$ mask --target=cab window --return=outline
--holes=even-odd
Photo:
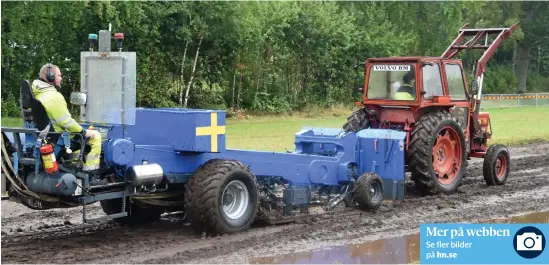
[[[461,67],[457,64],[446,64],[445,67],[450,98],[453,100],[463,100],[467,99],[466,95],[465,86],[463,80]]]
[[[443,94],[442,82],[440,72],[440,68],[438,63],[432,63],[432,65],[424,65],[422,70],[423,76],[423,89],[426,93],[424,96],[425,99],[431,99],[435,96],[442,96]]]
[[[367,95],[368,99],[402,100],[407,101],[412,101],[416,99],[415,68],[413,64],[373,64],[370,69],[367,90],[368,88]]]

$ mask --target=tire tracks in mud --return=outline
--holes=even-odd
[[[543,211],[549,209],[549,143],[510,147],[511,159],[511,174],[506,185],[486,188],[482,174],[482,159],[470,160],[466,179],[457,194],[422,197],[414,193],[412,184],[407,184],[407,197],[404,201],[385,204],[375,213],[351,209],[344,213],[334,213],[306,218],[299,222],[284,225],[261,227],[255,227],[246,232],[235,235],[207,238],[194,234],[190,228],[183,225],[177,215],[164,218],[157,223],[138,227],[118,227],[106,223],[84,231],[77,228],[56,228],[60,231],[40,234],[34,237],[12,241],[10,236],[2,235],[2,258],[4,262],[13,263],[242,263],[247,263],[249,258],[256,256],[267,256],[295,251],[305,251],[321,247],[361,242],[416,232],[422,222],[472,222],[521,214],[527,212]],[[32,212],[23,218],[13,217],[3,218],[2,223],[33,217]]]

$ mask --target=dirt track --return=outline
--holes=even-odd
[[[208,238],[193,234],[178,215],[167,216],[156,224],[133,228],[119,227],[110,223],[84,228],[74,229],[81,217],[81,208],[69,210],[32,211],[11,202],[2,201],[2,262],[8,263],[246,263],[253,257],[274,256],[295,251],[305,251],[328,246],[356,243],[418,232],[420,222],[447,222],[466,221],[471,222],[549,210],[549,143],[510,148],[512,158],[511,175],[506,186],[486,187],[482,175],[482,160],[476,159],[469,162],[468,176],[458,194],[447,196],[417,197],[410,186],[405,202],[383,205],[376,214],[358,210],[321,217],[317,217],[294,224],[265,227],[254,227],[247,232],[236,235]],[[102,215],[97,205],[89,208],[88,214]],[[39,231],[57,226],[56,233]],[[32,233],[34,237],[16,237],[22,233]]]

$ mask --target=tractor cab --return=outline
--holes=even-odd
[[[452,101],[468,101],[469,99],[463,68],[460,60],[456,60],[432,57],[394,57],[390,58],[384,58],[368,59],[366,63],[366,74],[362,104],[367,105],[390,106],[424,106],[424,103],[448,103]]]

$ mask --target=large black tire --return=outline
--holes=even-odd
[[[376,173],[372,172],[367,172],[362,174],[354,184],[353,195],[354,193],[354,200],[358,203],[359,207],[365,210],[373,210],[378,208],[382,204],[384,195],[384,187],[382,179]]]
[[[126,198],[126,203],[125,208],[128,213],[128,216],[114,219],[114,221],[120,224],[125,225],[131,225],[151,223],[152,222],[157,221],[164,212],[164,208],[162,207],[151,205],[147,205],[136,203],[137,202],[130,203],[130,199]],[[100,201],[100,204],[105,214],[113,214],[120,213],[122,208],[122,201],[121,197],[116,199],[112,199]]]
[[[367,118],[366,110],[362,108],[360,109],[355,111],[348,117],[346,122],[343,126],[344,131],[347,132],[353,132],[355,133],[361,130],[366,129],[369,127],[369,122]]]
[[[407,157],[408,167],[412,174],[412,179],[415,183],[416,189],[422,193],[429,195],[439,193],[449,194],[455,192],[460,185],[466,169],[466,155],[465,136],[462,129],[459,125],[455,116],[445,111],[436,111],[425,114],[415,125],[415,127],[411,134],[409,149]],[[448,176],[448,180],[441,180],[438,176],[437,172],[443,176]],[[437,144],[437,149],[435,152],[435,144]],[[445,138],[440,134],[444,134]]]
[[[247,230],[255,219],[258,211],[259,199],[259,186],[255,176],[248,167],[238,161],[230,160],[215,159],[209,161],[200,167],[190,179],[186,186],[185,193],[185,204],[186,212],[191,221],[191,223],[196,232],[205,232],[211,234],[229,234],[241,232]],[[247,197],[247,203],[241,204],[242,208],[237,215],[230,217],[231,213],[227,213],[224,209],[224,203],[233,203],[238,204],[240,199],[245,201]],[[230,195],[230,190],[233,188],[244,193]],[[228,186],[228,191],[226,196],[223,195]]]
[[[488,186],[499,185],[504,185],[506,182],[509,174],[510,168],[510,157],[508,149],[503,145],[497,144],[489,147],[484,158],[483,167],[483,174],[485,181]]]

